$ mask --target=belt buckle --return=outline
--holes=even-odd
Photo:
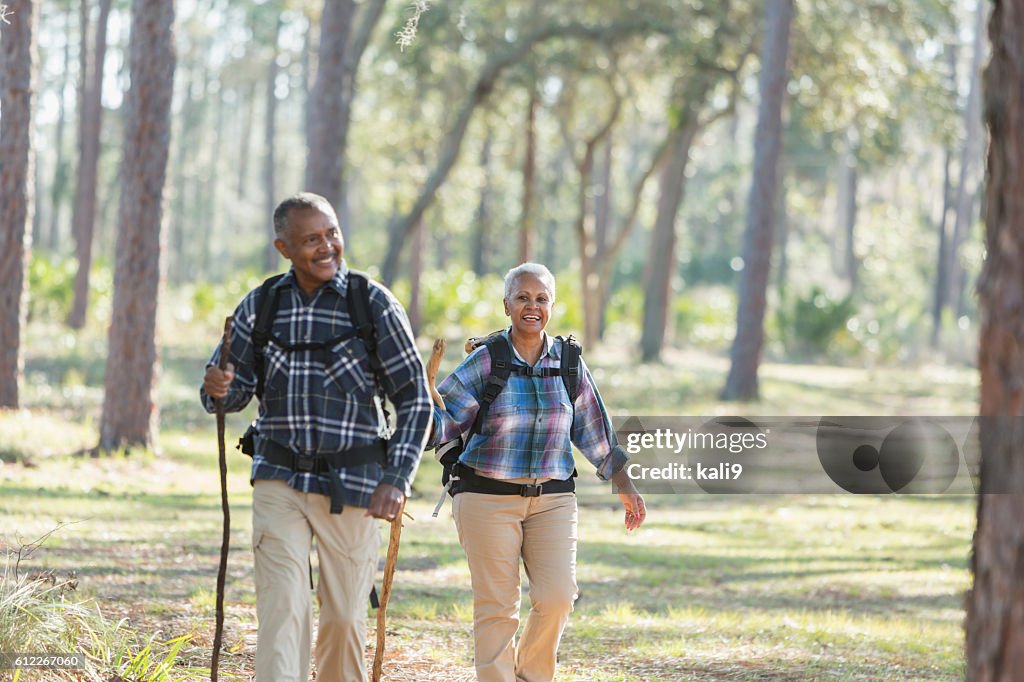
[[[523,484],[520,492],[520,496],[525,497],[539,497],[542,493],[542,484],[533,485],[531,484]]]
[[[314,470],[316,461],[314,457],[300,455],[295,457],[295,471],[306,473],[312,472]]]

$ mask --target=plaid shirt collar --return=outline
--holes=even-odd
[[[538,364],[546,355],[556,361],[560,362],[561,356],[561,348],[560,344],[555,344],[552,337],[545,331],[544,333],[544,350],[538,360]],[[512,349],[514,358],[524,364],[529,365],[516,349],[511,339],[511,326],[503,331],[503,335],[506,339]]]
[[[335,290],[340,296],[345,297],[347,292],[347,288],[350,270],[343,258],[338,269],[334,276],[325,285]],[[273,285],[275,289],[288,286],[298,287],[295,276],[293,265],[289,270],[278,282]]]

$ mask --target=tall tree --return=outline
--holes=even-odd
[[[950,261],[950,283],[949,302],[955,314],[959,316],[963,311],[963,298],[966,279],[966,273],[960,261],[960,251],[974,221],[977,204],[976,200],[982,176],[975,169],[981,163],[983,138],[981,76],[985,49],[984,32],[985,18],[988,11],[989,0],[978,0],[975,19],[974,40],[970,70],[970,81],[967,106],[964,112],[964,138],[960,156],[960,168],[954,205],[955,219],[949,255]]]
[[[1024,307],[1020,304],[1024,283],[1024,120],[1024,0],[996,0],[988,29],[993,52],[985,76],[985,112],[990,135],[987,163],[985,234],[987,254],[978,286],[982,318],[979,352],[981,384],[981,466],[976,529],[973,540],[972,565],[974,584],[967,600],[966,640],[968,680],[980,682],[1018,679],[1024,665],[1024,527],[1019,520],[1024,517],[1024,419],[1024,384]]]
[[[348,237],[347,203],[343,176],[352,106],[356,88],[356,77],[359,63],[382,12],[385,0],[373,0],[363,3],[359,25],[355,26],[357,4],[352,0],[325,0],[320,29],[320,44],[315,82],[310,94],[311,104],[308,110],[307,129],[307,162],[304,189],[324,195],[335,207],[342,219],[342,227]]]
[[[175,60],[173,28],[175,0],[134,0],[129,51],[131,84],[125,99],[125,135],[122,165],[122,188],[119,208],[112,319],[108,339],[108,353],[99,447],[105,451],[136,446],[149,447],[155,439],[159,412],[154,396],[159,365],[156,343],[156,316],[161,278],[160,259],[164,192],[170,136],[170,118]]]
[[[675,79],[669,104],[669,127],[664,147],[656,158],[665,153],[658,180],[659,186],[655,220],[649,245],[649,252],[644,275],[644,295],[640,347],[642,361],[647,362],[659,360],[666,334],[668,309],[673,280],[677,270],[677,217],[684,197],[690,149],[700,132],[714,120],[729,112],[729,107],[710,116],[703,114],[710,96],[720,81],[728,77],[734,80],[746,57],[746,52],[740,57],[734,69],[726,69],[722,63],[727,44],[738,42],[731,32],[736,18],[730,16],[731,3],[725,0],[717,5],[717,16],[704,17],[705,21],[715,22],[716,27],[710,38],[695,47],[699,54],[694,67]]]
[[[276,85],[279,71],[277,61],[280,52],[279,43],[283,22],[279,11],[275,20],[272,36],[272,48],[268,67],[266,101],[264,124],[264,147],[265,153],[263,171],[264,215],[269,218],[272,214],[277,202],[276,153],[276,129],[277,107]],[[268,271],[276,270],[279,262],[279,254],[274,246],[271,232],[268,228],[265,232],[267,236],[264,252],[264,269]]]
[[[523,185],[521,217],[518,245],[518,263],[532,261],[535,224],[534,193],[535,189],[537,136],[536,131],[536,118],[540,100],[535,79],[531,79],[529,85],[529,95],[526,119],[526,139],[522,173]]]
[[[743,247],[743,268],[739,292],[736,336],[732,346],[730,371],[721,397],[727,400],[754,400],[759,396],[758,373],[764,337],[764,320],[776,213],[775,199],[778,188],[778,168],[782,137],[782,110],[788,71],[789,34],[793,15],[793,0],[768,0],[765,5],[765,30],[761,53],[761,70],[759,80],[760,101],[755,136],[753,175]]]
[[[79,151],[79,163],[76,175],[76,187],[72,221],[72,230],[76,245],[78,268],[75,279],[73,303],[67,321],[69,327],[80,330],[85,324],[89,297],[89,284],[96,214],[99,158],[100,154],[100,135],[102,124],[102,90],[107,39],[107,28],[112,0],[100,0],[98,20],[95,27],[94,42],[91,54],[87,52],[89,43],[85,32],[82,36],[82,55],[80,61],[84,69],[80,76],[82,80],[81,92],[78,147]]]
[[[43,246],[51,251],[55,251],[60,240],[59,237],[62,214],[68,182],[70,178],[69,163],[65,154],[64,143],[67,112],[65,92],[71,71],[71,48],[73,31],[74,15],[72,8],[68,6],[65,16],[66,22],[63,49],[63,70],[58,87],[58,104],[57,121],[53,144],[56,155],[49,199],[50,207],[48,227],[45,231],[45,238],[41,238],[38,246]]]
[[[493,201],[493,174],[491,168],[491,151],[494,135],[492,127],[488,124],[481,149],[479,163],[483,180],[480,190],[480,197],[474,220],[476,227],[472,241],[471,252],[471,263],[474,273],[479,276],[483,276],[489,272],[490,235],[492,220],[491,206]]]
[[[0,24],[0,110],[2,114],[0,121],[0,281],[3,285],[0,295],[0,408],[19,406],[19,386],[23,364],[20,335],[26,319],[26,271],[30,252],[34,197],[34,152],[32,142],[32,126],[36,83],[38,3],[27,0],[12,0],[5,8],[9,14],[10,25]]]

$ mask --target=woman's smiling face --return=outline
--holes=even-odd
[[[511,318],[511,322],[514,333],[526,336],[539,334],[544,331],[549,321],[554,299],[553,295],[546,285],[535,275],[530,273],[523,273],[515,279],[509,298],[504,299],[505,314]]]

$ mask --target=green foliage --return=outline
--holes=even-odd
[[[709,349],[726,349],[734,334],[736,315],[735,291],[722,286],[694,288],[675,297],[672,303],[672,312],[679,337],[685,345]]]
[[[28,319],[64,319],[69,313],[73,298],[76,261],[69,258],[61,259],[36,253],[31,260],[28,273],[30,297]]]
[[[806,295],[792,295],[784,297],[776,313],[778,330],[787,353],[799,358],[818,357],[826,354],[840,335],[846,334],[847,324],[858,308],[850,295],[839,299],[832,297],[819,286],[814,285]]]

